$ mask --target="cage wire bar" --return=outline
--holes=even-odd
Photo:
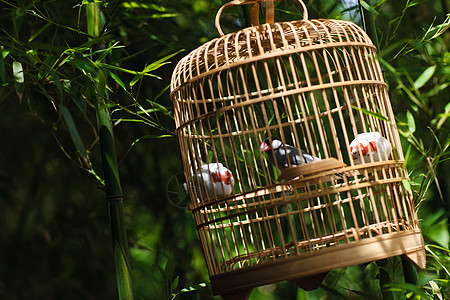
[[[425,267],[423,242],[412,197],[401,182],[409,177],[403,166],[404,158],[392,108],[373,44],[365,32],[354,23],[338,20],[304,20],[257,25],[211,40],[184,57],[175,68],[172,79],[171,90],[176,126],[192,210],[204,252],[214,294],[226,294],[281,280],[292,280],[346,266],[406,253],[419,267]],[[260,143],[267,138],[279,139],[286,145],[292,145],[322,160],[295,166],[289,159],[287,168],[279,166],[274,153],[260,153]],[[362,162],[356,162],[348,145],[360,134],[376,132],[387,140],[392,151],[382,148],[377,159],[372,152]],[[208,166],[219,162],[233,174],[232,192],[228,195],[207,188],[202,180],[202,166]],[[250,1],[254,6],[261,1]]]

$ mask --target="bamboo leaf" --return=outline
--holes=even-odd
[[[170,87],[170,84],[169,84],[163,89],[162,89],[154,99],[154,101],[155,101],[161,97]]]
[[[123,2],[122,5],[123,7],[128,8],[135,8],[148,9],[152,9],[161,12],[165,12],[169,10],[165,7],[159,5],[146,3],[138,2]]]
[[[450,250],[447,249],[443,247],[437,245],[429,244],[430,245],[426,245],[425,248],[433,257],[436,261],[443,269],[448,276],[450,276],[450,273],[448,269],[448,263],[445,261],[442,260],[448,260],[448,256],[450,255]],[[431,248],[434,248],[443,252],[444,252],[444,256],[440,255],[439,255],[434,251],[431,250]]]
[[[443,300],[443,297],[440,289],[438,285],[432,280],[430,280],[429,283],[433,291],[438,297],[441,300]]]
[[[10,51],[5,49],[4,50],[2,46],[0,46],[0,81],[3,83],[5,80],[5,59],[9,53]]]
[[[127,91],[127,87],[126,86],[123,82],[117,75],[112,72],[108,70],[107,69],[107,74],[125,91]]]
[[[116,42],[106,49],[103,49],[99,51],[96,52],[101,53],[102,53],[98,59],[94,62],[97,63],[103,61],[104,58],[109,54],[110,54],[113,49],[118,48],[116,47],[119,43],[120,42]],[[94,54],[93,52],[91,55]]]
[[[154,101],[153,101],[146,99],[147,102],[152,105],[155,111],[159,111],[166,115],[171,115],[171,112],[164,106]]]
[[[173,290],[177,289],[179,281],[179,276],[177,276],[172,282],[171,287],[171,291],[175,291]]]
[[[102,0],[83,0],[81,4],[84,5],[91,3],[101,3],[104,1]]]
[[[403,186],[408,193],[412,194],[412,191],[410,183],[407,179],[403,179],[402,182]]]
[[[166,279],[170,280],[172,277],[174,269],[174,263],[172,258],[169,258],[165,266],[164,270],[165,276],[166,274]]]
[[[15,82],[15,87],[16,93],[20,100],[22,100],[24,89],[24,75],[23,68],[21,63],[17,61],[14,61],[12,66],[13,70],[13,74]]]
[[[419,89],[425,85],[432,77],[436,70],[437,66],[438,65],[435,65],[428,67],[417,79],[414,83],[414,87],[417,89]]]
[[[51,23],[47,23],[43,26],[32,35],[28,40],[28,42],[31,42],[36,38],[46,29],[51,25]]]
[[[157,265],[156,266],[157,268],[159,272],[160,272],[164,279],[168,278],[167,277],[165,271],[161,266]]]
[[[10,51],[10,50],[7,49],[3,49],[3,46],[1,46],[0,51],[2,59],[4,59],[9,55]]]
[[[444,109],[444,113],[439,115],[437,115],[441,117],[440,118],[438,122],[437,121],[436,129],[439,130],[445,122],[450,116],[450,102],[448,102]]]
[[[381,120],[389,122],[389,119],[386,117],[378,113],[373,112],[368,110],[364,108],[360,108],[356,106],[352,105],[351,106],[352,108],[359,111],[363,112],[365,114],[372,116]]]
[[[129,84],[131,87],[135,85],[139,80],[143,78],[143,76],[148,76],[155,77],[159,79],[161,79],[161,78],[155,75],[148,73],[155,70],[166,64],[168,64],[167,60],[168,60],[177,54],[184,50],[183,49],[168,55],[146,66],[145,66],[143,70],[139,72],[137,72],[137,75],[131,80]]]
[[[97,91],[103,98],[106,94],[106,84],[107,80],[105,75],[103,71],[102,70],[98,70],[97,78],[98,80]]]
[[[130,146],[127,151],[121,159],[119,164],[123,163],[122,162],[132,149],[136,144],[143,140],[148,139],[154,139],[165,138],[169,138],[173,137],[172,135],[162,134],[160,135],[147,135],[136,139]]]
[[[416,131],[416,127],[414,118],[410,111],[408,109],[406,114],[407,120],[408,128],[411,133],[414,133]]]
[[[174,13],[164,13],[166,14],[161,14],[143,15],[137,16],[138,18],[145,19],[155,19],[168,18],[172,18],[177,16],[180,14]]]
[[[380,14],[366,2],[362,0],[359,1],[362,7],[368,11],[375,15],[376,15]]]
[[[107,69],[111,69],[124,72],[127,73],[132,74],[134,75],[140,73],[137,71],[131,70],[123,68],[108,64],[104,63],[97,63],[98,67],[107,68]]]
[[[14,61],[13,64],[13,75],[16,82],[16,83],[21,84],[25,83],[24,82],[24,77],[23,68],[21,63],[17,61]]]
[[[409,2],[407,6],[407,8],[409,8],[423,3],[427,1],[428,0],[416,0]]]
[[[51,69],[49,69],[49,73],[51,78],[52,78],[53,82],[57,88],[58,91],[60,96],[60,100],[62,101],[64,93],[62,84],[61,83],[60,78],[56,72],[55,72]]]
[[[144,68],[143,72],[149,72],[157,69],[163,65],[165,64],[162,64],[174,56],[183,51],[184,51],[184,49],[180,49],[182,50],[177,51],[162,58],[152,63]]]
[[[183,293],[187,293],[195,291],[206,287],[208,285],[205,283],[202,283],[195,285],[185,288],[184,288],[179,291],[175,293],[172,293],[172,299],[174,299],[179,295]]]
[[[86,152],[83,143],[76,126],[74,122],[71,114],[69,110],[64,106],[60,104],[58,107],[68,129],[73,142],[79,154],[82,158],[86,158]]]

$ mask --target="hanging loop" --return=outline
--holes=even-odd
[[[261,2],[266,2],[266,23],[274,23],[274,1],[281,1],[279,0],[232,0],[221,7],[218,11],[215,18],[215,25],[218,32],[220,36],[224,35],[220,25],[220,18],[222,13],[225,9],[233,6],[237,6],[241,5],[250,4],[252,5],[251,10],[251,25],[255,26],[259,25],[259,11]],[[301,7],[303,16],[303,20],[308,20],[308,14],[306,6],[302,0],[293,0],[298,3]]]

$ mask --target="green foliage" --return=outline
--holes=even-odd
[[[216,36],[213,15],[224,1],[189,0],[121,1],[113,0],[102,5],[103,15],[94,21],[104,25],[99,31],[88,30],[86,6],[98,1],[28,1],[0,0],[0,97],[3,146],[0,152],[0,198],[3,204],[0,222],[1,255],[8,258],[0,268],[0,298],[11,299],[37,298],[62,299],[112,299],[116,294],[108,219],[102,195],[94,191],[104,189],[104,175],[100,165],[96,107],[111,110],[123,189],[125,193],[125,222],[128,229],[134,294],[137,299],[212,299],[204,260],[191,214],[171,204],[168,194],[168,182],[182,170],[174,129],[171,104],[168,98],[168,86],[174,65],[169,63]],[[361,1],[362,8],[373,14],[379,42],[380,63],[384,69],[402,140],[406,163],[411,180],[403,183],[414,195],[426,244],[427,268],[418,272],[419,286],[413,286],[404,282],[402,265],[399,258],[331,271],[319,290],[308,292],[298,290],[287,282],[256,288],[249,299],[382,299],[447,299],[450,295],[450,232],[449,115],[449,36],[450,16],[445,14],[447,2],[438,0],[418,1]],[[358,8],[345,6],[339,1],[305,1],[311,18],[359,18]],[[246,21],[241,8],[228,9],[222,18],[224,32],[235,31],[245,26]],[[276,2],[276,20],[301,18],[300,11],[293,1]]]

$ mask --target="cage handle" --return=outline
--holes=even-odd
[[[252,4],[251,11],[251,25],[255,26],[259,25],[259,11],[261,2],[266,2],[266,23],[274,23],[274,1],[281,1],[279,0],[233,0],[228,2],[221,7],[218,11],[215,18],[215,25],[218,32],[220,36],[224,36],[223,32],[220,25],[220,18],[222,13],[225,9],[233,6],[237,6],[247,4]],[[293,0],[300,5],[302,10],[303,16],[303,20],[308,20],[308,14],[307,9],[304,3],[300,0]]]

